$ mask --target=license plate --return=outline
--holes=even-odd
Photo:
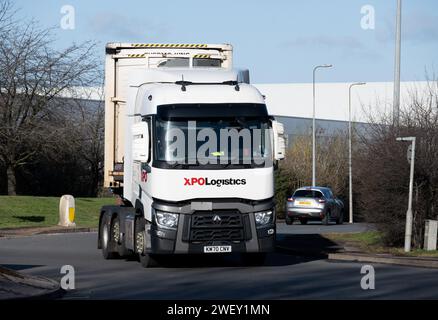
[[[312,203],[308,201],[300,201],[299,204],[302,205],[309,205]]]
[[[204,246],[204,253],[228,253],[232,251],[232,247],[230,246]]]

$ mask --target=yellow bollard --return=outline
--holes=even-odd
[[[60,200],[59,207],[59,221],[58,225],[66,227],[74,227],[75,225],[74,221],[75,215],[75,201],[73,196],[69,195],[63,195]]]

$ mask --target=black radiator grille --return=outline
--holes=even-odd
[[[242,227],[242,217],[240,213],[228,212],[219,212],[215,213],[195,213],[192,218],[192,228],[221,228],[228,227],[226,228],[238,227]]]
[[[198,212],[193,214],[191,218],[190,233],[190,241],[195,242],[199,242],[219,240],[237,241],[241,241],[245,239],[243,217],[239,212],[229,211],[214,211],[212,212]]]
[[[218,229],[193,229],[191,233],[191,241],[195,242],[220,240],[237,241],[241,241],[243,238],[243,229],[222,229],[216,228]]]

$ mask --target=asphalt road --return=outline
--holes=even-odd
[[[169,266],[145,269],[136,261],[116,260],[105,261],[96,247],[96,233],[78,233],[73,234],[43,235],[11,239],[0,239],[0,264],[30,274],[47,276],[57,280],[61,278],[60,270],[63,265],[72,265],[75,269],[76,289],[66,293],[64,299],[201,299],[395,299],[423,299],[438,298],[438,270],[384,265],[374,265],[376,277],[375,290],[362,290],[360,284],[362,276],[361,271],[362,263],[331,262],[321,258],[308,258],[280,253],[269,254],[265,267],[245,267],[237,256],[225,257],[206,257],[198,258],[188,257],[174,260]],[[301,237],[323,231],[350,232],[351,228],[369,228],[365,225],[349,226],[350,225],[324,227],[319,225],[302,226],[298,225],[288,226],[279,224],[279,237],[292,237],[296,234]]]

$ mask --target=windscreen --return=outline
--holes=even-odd
[[[167,119],[157,118],[155,122],[155,162],[160,166],[179,168],[180,167],[225,167],[229,168],[242,167],[258,167],[271,165],[272,153],[270,139],[270,127],[268,118],[255,118],[250,116],[246,117],[241,116],[234,118],[202,118],[180,119]]]

